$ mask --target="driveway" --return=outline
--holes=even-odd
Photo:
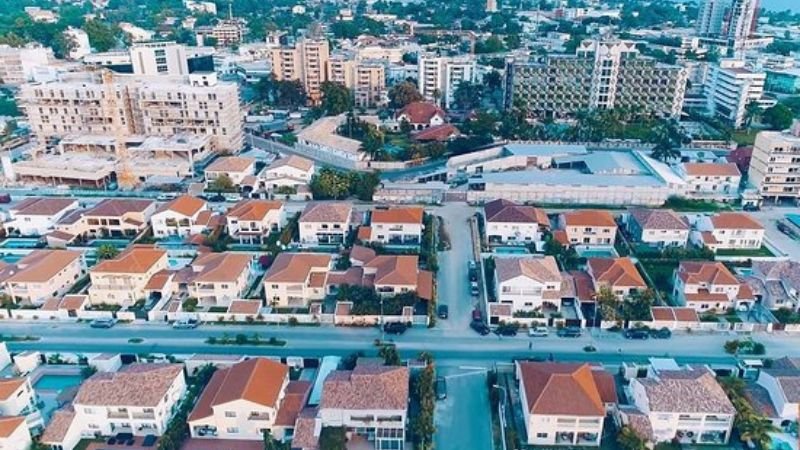
[[[800,241],[796,241],[778,230],[777,225],[778,220],[786,221],[786,214],[799,212],[797,207],[780,207],[768,206],[759,211],[749,213],[765,227],[765,233],[768,240],[776,247],[785,253],[793,260],[800,260]]]
[[[439,375],[445,376],[447,384],[447,398],[436,402],[435,421],[436,432],[435,437],[435,449],[440,450],[454,450],[487,449],[492,448],[491,416],[486,373],[482,371],[458,368],[438,368]]]

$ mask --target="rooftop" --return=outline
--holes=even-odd
[[[571,227],[575,226],[578,227],[584,226],[599,227],[616,227],[617,225],[612,214],[608,211],[596,210],[577,210],[563,213],[563,216],[566,226]]]
[[[230,218],[235,218],[239,220],[252,221],[260,221],[264,220],[270,211],[283,209],[283,203],[279,201],[252,199],[246,199],[238,202],[228,210],[227,215]]]
[[[702,367],[693,367],[693,368],[674,371],[660,371],[656,377],[637,380],[643,385],[652,412],[727,414],[735,414],[736,411],[722,388],[718,383],[709,369]]]
[[[543,257],[519,257],[495,258],[495,268],[499,282],[504,282],[522,276],[535,280],[541,283],[561,283],[562,277],[555,259],[551,256]]]
[[[176,379],[183,376],[183,364],[132,364],[115,373],[103,372],[94,374],[83,382],[74,401],[74,405],[116,407],[155,407],[162,401]]]
[[[597,416],[606,416],[605,403],[617,403],[616,390],[612,375],[602,370],[594,370],[587,364],[536,362],[519,362],[521,388],[524,392],[527,403],[527,407],[531,414],[544,415]]]
[[[0,279],[8,283],[28,283],[45,282],[50,280],[65,268],[79,260],[83,256],[80,252],[68,250],[52,250],[36,249],[15,264],[8,265],[0,270]]]
[[[607,283],[613,287],[619,286],[626,287],[646,288],[647,286],[633,262],[629,257],[620,257],[618,258],[588,258],[587,263],[593,278],[596,283]]]
[[[99,262],[95,267],[91,269],[91,273],[146,273],[163,258],[167,255],[167,251],[148,245],[132,245],[122,252],[115,258]]]
[[[205,172],[242,172],[247,170],[255,164],[255,159],[246,157],[230,156],[223,156],[212,162],[209,166],[205,168]]]
[[[487,222],[514,223],[533,223],[543,225],[549,225],[549,220],[546,214],[543,210],[531,206],[519,205],[507,200],[501,199],[485,203],[484,212]]]
[[[372,211],[371,218],[371,223],[386,223],[391,224],[395,223],[416,224],[422,224],[424,209],[420,207],[393,207],[389,209],[376,209]]]
[[[207,204],[204,200],[188,195],[182,195],[162,205],[156,212],[158,213],[166,211],[171,211],[188,217],[192,217],[205,208]]]
[[[8,209],[16,215],[43,216],[49,216],[54,215],[72,206],[77,204],[76,200],[71,198],[48,198],[30,197],[22,200],[13,207]]]
[[[715,229],[737,229],[760,230],[764,229],[762,225],[748,214],[744,213],[728,212],[722,212],[710,217],[710,219]]]
[[[325,380],[320,405],[320,409],[371,410],[406,410],[408,406],[409,392],[409,369],[405,367],[381,366],[370,364],[357,364],[353,371],[332,371]]]
[[[264,277],[264,282],[305,282],[308,278],[312,271],[319,271],[326,272],[330,270],[331,255],[319,253],[281,253],[276,258]]]
[[[349,222],[352,211],[352,205],[348,203],[316,202],[310,202],[303,211],[299,219],[300,222],[328,223],[333,222]]]
[[[680,216],[672,210],[654,209],[636,209],[630,212],[632,218],[638,223],[643,230],[688,230],[689,226],[685,219]]]

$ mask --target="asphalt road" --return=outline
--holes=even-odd
[[[476,301],[470,294],[468,278],[468,261],[472,259],[472,249],[468,219],[474,212],[474,208],[456,204],[448,204],[442,207],[435,209],[434,213],[442,217],[442,224],[451,241],[451,249],[438,253],[439,271],[437,275],[437,285],[438,303],[449,306],[449,318],[445,320],[438,320],[436,328],[447,330],[467,330],[471,319],[471,312]]]
[[[435,448],[439,450],[484,449],[492,448],[491,412],[485,371],[469,369],[453,369],[440,371],[437,375],[444,376],[446,381],[447,399],[437,401],[435,415],[435,426],[437,431],[435,435]]]

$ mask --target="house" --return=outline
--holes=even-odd
[[[332,269],[332,258],[330,254],[316,253],[281,253],[276,258],[264,277],[265,298],[268,305],[281,306],[307,306],[310,300],[322,300],[325,296],[325,282],[327,273]]]
[[[353,209],[351,203],[329,203],[311,202],[306,206],[299,219],[299,235],[300,243],[312,245],[331,244],[344,244],[351,229]]]
[[[167,252],[154,246],[142,245],[134,245],[129,247],[115,258],[101,261],[89,271],[91,282],[88,292],[91,305],[108,304],[126,306],[147,298],[145,288],[152,277],[161,271],[167,269],[168,261]]]
[[[206,187],[210,187],[215,180],[221,177],[226,177],[232,182],[233,186],[241,186],[246,177],[255,175],[255,169],[256,161],[254,158],[234,156],[222,156],[215,160],[205,168]]]
[[[294,432],[291,448],[306,450],[317,449],[321,430],[325,427],[344,427],[350,443],[363,443],[377,449],[405,449],[409,399],[409,371],[407,367],[385,366],[359,360],[353,370],[334,370],[324,380],[319,404],[317,410],[304,411],[298,419]]]
[[[281,230],[286,221],[285,211],[283,203],[278,201],[247,199],[239,202],[230,208],[226,215],[227,228],[229,236],[239,241],[239,243],[260,244],[267,241],[270,234]]]
[[[737,279],[722,262],[696,261],[681,261],[675,272],[673,283],[674,287],[673,296],[679,302],[699,312],[712,311],[723,313],[728,309],[737,308],[749,308],[754,302],[754,295],[748,284]]]
[[[47,250],[41,249],[33,251],[15,263],[6,265],[0,268],[0,285],[3,291],[17,303],[24,303],[40,305],[50,297],[60,297],[68,290],[83,273],[84,265],[81,252],[68,250]]]
[[[135,236],[146,228],[151,216],[155,212],[156,204],[152,200],[136,199],[113,198],[102,200],[93,207],[81,210],[75,210],[63,216],[55,226],[55,230],[73,236],[84,235],[94,237],[130,237]]]
[[[207,202],[201,199],[187,195],[182,195],[164,204],[155,211],[150,219],[154,237],[161,238],[172,236],[184,237],[206,231],[213,213],[209,210]]]
[[[712,371],[704,366],[692,366],[681,369],[652,371],[647,378],[634,378],[629,382],[630,396],[635,407],[647,416],[652,429],[654,443],[675,441],[685,444],[727,444],[730,437],[736,410],[722,388],[716,380]]]
[[[617,258],[589,258],[587,261],[587,272],[592,280],[595,292],[599,292],[603,288],[609,288],[620,300],[630,295],[647,289],[647,285],[634,264],[632,260],[628,257],[619,257]]]
[[[175,277],[180,285],[184,285],[189,296],[197,299],[199,303],[205,306],[229,306],[230,302],[245,295],[251,279],[251,267],[255,257],[248,253],[239,253],[223,252],[221,253],[207,253],[199,255],[189,266],[179,271]]]
[[[179,403],[186,391],[183,365],[158,363],[150,364],[138,363],[129,365],[115,373],[99,372],[86,379],[81,385],[73,401],[72,406],[57,412],[45,430],[40,440],[45,445],[66,450],[72,450],[81,437],[111,436],[121,433],[130,433],[136,436],[162,435],[178,409]]]
[[[38,400],[28,377],[0,378],[0,416],[25,416],[36,410]]]
[[[260,175],[261,180],[266,190],[271,193],[297,192],[298,188],[309,184],[315,171],[315,165],[313,160],[294,155],[289,156],[277,159],[264,169]]]
[[[414,291],[422,299],[429,300],[433,299],[433,276],[432,272],[418,268],[419,257],[415,255],[378,255],[371,249],[360,246],[353,246],[350,256],[352,267],[342,271],[329,271],[324,281],[327,293],[334,293],[339,286],[346,285],[354,285],[372,287],[380,296],[387,297]]]
[[[410,134],[410,137],[413,141],[425,143],[436,142],[445,142],[450,140],[459,135],[459,130],[454,125],[447,123],[436,125],[421,130],[415,131]]]
[[[617,225],[611,213],[606,211],[596,210],[577,210],[563,213],[559,217],[559,227],[564,234],[564,238],[567,245],[584,245],[588,246],[597,245],[611,246],[614,244],[617,230]]]
[[[70,198],[50,198],[28,197],[8,209],[8,219],[3,225],[7,235],[18,234],[24,236],[42,236],[50,232],[61,218],[70,211],[77,209],[79,205],[77,200]]]
[[[617,405],[617,395],[613,376],[600,368],[593,368],[587,364],[539,362],[517,362],[515,372],[519,387],[519,392],[528,439],[527,443],[531,445],[599,446],[607,413]]]
[[[797,309],[800,305],[800,262],[789,260],[781,261],[752,261],[751,275],[746,278],[749,285],[759,293],[763,305],[770,309],[786,308]]]
[[[0,449],[21,450],[28,450],[32,445],[32,440],[28,426],[25,417],[21,416],[0,416]]]
[[[409,124],[412,130],[420,130],[431,127],[439,126],[444,124],[446,115],[444,111],[433,103],[423,102],[411,102],[396,113],[395,119],[398,124],[405,122]]]
[[[741,173],[735,163],[691,163],[687,162],[677,166],[677,172],[687,184],[687,196],[691,198],[707,199],[721,201],[728,201],[737,198],[739,194],[739,187],[741,180]]]
[[[746,213],[722,212],[712,216],[703,215],[696,217],[690,237],[691,241],[701,247],[706,247],[715,252],[720,249],[731,250],[756,250],[761,248],[763,244],[765,231],[762,225]]]
[[[795,361],[785,357],[773,361],[772,367],[760,369],[756,383],[768,393],[769,402],[775,412],[775,426],[786,427],[798,420],[798,411],[800,411],[800,374],[800,370]]]
[[[561,311],[561,299],[562,277],[555,259],[551,256],[538,257],[534,256],[495,258],[495,291],[499,304],[510,304],[513,312],[527,312],[548,310],[553,311]]]
[[[420,245],[422,237],[424,209],[420,207],[397,207],[388,209],[376,209],[372,211],[370,218],[370,226],[359,228],[359,240],[376,243],[395,245]]]
[[[506,244],[511,243],[533,243],[542,241],[542,233],[550,228],[549,220],[545,212],[541,209],[530,206],[518,205],[505,199],[498,199],[485,204],[484,209],[486,239],[490,243]]]
[[[189,416],[188,425],[192,438],[207,439],[263,440],[263,430],[269,430],[272,437],[280,440],[284,439],[285,423],[290,423],[292,428],[300,410],[305,403],[311,384],[306,381],[289,381],[289,366],[265,358],[254,358],[216,370]]]
[[[631,237],[638,242],[661,248],[670,247],[686,247],[689,237],[689,225],[683,218],[671,210],[655,209],[635,209],[630,212],[627,223],[627,230]]]

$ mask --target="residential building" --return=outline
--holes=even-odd
[[[332,258],[330,254],[316,253],[280,253],[268,270],[264,277],[265,298],[268,305],[281,307],[290,306],[306,307],[311,300],[322,300],[325,296],[325,282],[327,273],[332,269]]]
[[[197,45],[204,45],[206,42],[205,37],[212,38],[216,47],[227,47],[240,44],[243,40],[246,29],[245,23],[241,19],[235,18],[219,20],[215,25],[209,26],[197,27],[195,30],[197,34]]]
[[[557,312],[561,310],[561,301],[562,277],[555,259],[551,256],[530,256],[528,257],[504,257],[495,259],[494,287],[498,303],[512,305],[512,312],[528,312],[539,311],[543,313],[546,311]]]
[[[63,216],[55,225],[56,230],[73,236],[114,237],[134,237],[145,229],[156,207],[156,203],[152,200],[115,198],[108,198],[101,201],[92,207],[80,210],[75,210]]]
[[[705,86],[705,96],[707,100],[707,110],[709,114],[726,121],[738,129],[745,124],[747,105],[754,101],[763,107],[772,106],[770,102],[763,98],[766,75],[763,71],[759,71],[749,68],[744,60],[736,59],[723,59],[717,64],[710,65]]]
[[[796,94],[800,94],[800,70],[793,68],[788,69],[767,69],[766,72],[765,88],[767,92],[787,94],[795,95]]]
[[[72,403],[71,409],[61,410],[51,422],[40,439],[41,443],[66,450],[72,450],[80,438],[96,436],[113,436],[119,433],[130,433],[135,436],[155,435],[160,436],[164,433],[170,421],[178,410],[179,403],[186,392],[183,364],[152,364],[136,363],[124,367],[118,372],[99,372],[83,381]]]
[[[36,6],[28,6],[24,8],[25,13],[29,16],[32,21],[37,22],[50,23],[50,24],[54,23],[58,21],[59,17],[56,12]]]
[[[156,42],[150,42],[136,43],[130,47],[130,55],[134,74],[146,76],[169,75],[173,75],[184,76],[189,74],[188,58],[184,44],[168,41],[160,41]]]
[[[21,416],[0,416],[0,449],[21,450],[27,450],[31,448],[33,442],[30,433],[25,417]]]
[[[637,408],[647,416],[653,433],[653,439],[656,443],[676,441],[688,444],[727,444],[730,437],[736,410],[722,388],[716,380],[712,371],[705,366],[693,366],[682,369],[656,371],[646,378],[634,378],[629,382],[630,397]]]
[[[752,272],[747,278],[747,282],[760,297],[763,305],[770,309],[785,308],[796,310],[800,305],[800,262],[790,260],[778,261],[756,261],[752,262]]]
[[[385,68],[384,64],[378,61],[355,59],[350,55],[344,54],[335,54],[327,61],[326,76],[327,81],[343,85],[352,91],[355,106],[367,108],[384,104],[386,95]]]
[[[171,236],[184,237],[195,234],[201,233],[209,228],[209,223],[213,214],[209,209],[206,201],[189,195],[182,195],[160,206],[151,216],[150,221],[154,237],[163,238]]]
[[[663,248],[668,247],[686,247],[690,232],[688,223],[685,219],[671,210],[647,209],[634,209],[630,214],[627,223],[627,230],[633,239],[639,242]]]
[[[603,435],[604,421],[608,412],[616,406],[617,396],[613,376],[600,368],[593,368],[586,364],[538,362],[516,362],[515,374],[519,385],[520,402],[523,410],[528,445],[563,446],[599,446]]]
[[[736,163],[687,163],[680,164],[678,171],[687,184],[687,197],[727,202],[737,199],[739,195],[739,187],[741,180],[741,174]]]
[[[425,102],[412,102],[404,107],[396,113],[395,121],[399,125],[405,122],[410,126],[412,130],[422,130],[427,128],[439,126],[445,124],[445,115],[444,111],[434,104]]]
[[[279,201],[275,201],[251,199],[245,199],[232,206],[226,214],[228,235],[242,243],[256,244],[265,243],[271,234],[280,231],[286,222],[286,215],[283,203]]]
[[[29,378],[27,377],[0,378],[0,417],[5,416],[24,416],[35,410],[38,400]]]
[[[715,252],[721,249],[726,250],[756,250],[761,248],[763,244],[765,231],[762,225],[746,213],[723,212],[710,216],[698,216],[693,224],[693,230],[690,235],[690,240],[698,246],[704,246]]]
[[[0,282],[3,290],[15,303],[21,303],[39,305],[52,297],[59,297],[66,293],[83,273],[84,266],[82,253],[78,251],[64,250],[41,250],[33,251],[15,263],[4,266],[0,270]]]
[[[206,180],[206,184],[210,186],[212,182],[218,178],[224,176],[231,180],[234,186],[238,187],[242,185],[246,177],[254,176],[255,172],[255,158],[232,156],[223,156],[212,162],[204,171]]]
[[[429,300],[433,299],[433,272],[418,269],[419,257],[415,255],[377,255],[374,250],[360,246],[354,246],[349,255],[352,266],[344,271],[332,271],[327,273],[323,282],[327,293],[332,294],[342,285],[355,285],[373,288],[379,296],[388,297],[413,292],[422,299]]]
[[[92,50],[88,36],[86,32],[79,28],[68,27],[64,32],[64,35],[74,44],[67,55],[71,60],[79,60],[87,55],[91,54]]]
[[[756,187],[763,198],[777,203],[784,200],[797,201],[800,197],[800,121],[795,121],[791,129],[787,131],[762,131],[757,134],[748,173],[748,180],[749,184]]]
[[[241,253],[221,252],[223,253],[207,253],[199,255],[191,264],[176,275],[180,284],[185,284],[189,296],[197,299],[199,304],[212,307],[217,306],[229,306],[231,301],[242,298],[246,293],[253,275],[251,271],[254,259],[253,254]]]
[[[149,280],[158,272],[167,269],[168,263],[167,252],[153,246],[139,245],[134,245],[129,247],[115,258],[101,261],[89,271],[91,282],[88,292],[91,305],[105,304],[126,306],[146,298],[145,288]]]
[[[729,47],[732,47],[735,55],[742,55],[748,44],[747,41],[756,30],[758,16],[759,0],[732,0],[731,8],[728,17],[726,35]]]
[[[796,387],[800,382],[800,368],[796,359],[783,357],[773,361],[771,367],[759,369],[756,384],[768,394],[765,400],[775,413],[775,417],[767,417],[774,420],[772,425],[786,429],[798,420],[798,416],[800,409],[800,394]],[[748,400],[754,401],[748,395]]]
[[[734,308],[749,308],[754,302],[754,295],[749,285],[737,279],[731,271],[721,262],[700,261],[681,261],[675,272],[673,284],[673,297],[681,304],[694,309],[699,312],[711,311],[721,313]]]
[[[326,79],[326,69],[330,55],[328,39],[319,39],[305,38],[297,41],[294,46],[275,48],[271,49],[271,62],[273,74],[277,80],[297,80],[301,81],[311,103],[316,105],[321,99],[321,85]]]
[[[269,431],[273,439],[283,439],[285,424],[290,422],[293,429],[297,415],[304,404],[311,386],[308,381],[289,381],[289,367],[279,362],[264,358],[253,358],[216,370],[189,416],[188,423],[191,436],[198,439],[225,439],[263,441],[264,431]]]
[[[521,205],[502,199],[498,199],[484,204],[485,232],[486,238],[489,243],[507,244],[512,243],[534,243],[542,241],[542,233],[550,228],[550,222],[544,210],[530,206]]]
[[[292,442],[292,448],[307,450],[318,448],[319,436],[323,427],[344,427],[351,441],[359,442],[367,441],[377,449],[405,449],[409,399],[409,371],[408,367],[386,366],[359,361],[353,370],[338,370],[331,372],[323,382],[321,399],[316,412],[312,411],[301,413],[296,426]]]
[[[707,36],[712,37],[719,36],[724,31],[724,23],[726,16],[729,12],[731,4],[731,0],[704,0],[700,2],[698,10],[698,18],[695,24],[697,32],[700,36]]]
[[[563,213],[559,216],[559,226],[564,242],[568,245],[597,245],[614,246],[617,229],[617,225],[612,214],[606,211],[598,210],[576,210]],[[557,234],[556,239],[560,238]]]
[[[281,192],[282,188],[293,188],[297,193],[299,188],[306,186],[310,183],[312,177],[315,172],[315,165],[313,160],[294,155],[289,156],[275,160],[261,172],[260,177],[264,186],[268,192],[275,193]]]
[[[19,85],[31,81],[35,79],[39,70],[50,65],[51,60],[53,60],[52,50],[38,45],[32,45],[31,44],[21,47],[13,47],[6,45],[0,45],[0,79],[4,84]]]
[[[300,243],[309,245],[330,244],[343,244],[351,230],[353,209],[351,203],[329,203],[311,202],[306,206],[299,219],[299,235]]]
[[[370,227],[360,226],[358,235],[361,240],[376,243],[394,245],[420,245],[422,237],[424,209],[420,207],[394,207],[389,209],[374,209],[370,216]]]
[[[42,236],[50,232],[61,218],[70,211],[78,208],[78,201],[71,198],[61,198],[29,197],[8,208],[9,219],[3,225],[6,235],[19,234],[23,236]]]
[[[595,292],[599,292],[603,288],[609,288],[619,299],[623,299],[631,295],[643,291],[647,289],[647,285],[633,262],[629,257],[621,257],[617,258],[588,258],[587,263],[587,272],[591,278],[593,283]]]
[[[506,98],[506,108],[510,109],[519,103],[530,116],[559,118],[573,116],[578,110],[627,108],[675,117],[681,113],[686,86],[687,72],[682,66],[662,64],[651,58],[640,55],[633,41],[610,41],[586,40],[579,45],[575,55],[548,55],[543,63],[513,61],[507,65]]]
[[[418,58],[418,90],[428,101],[436,101],[448,109],[452,107],[455,91],[462,82],[476,83],[478,79],[478,70],[475,58],[471,56],[462,56],[448,57],[425,53],[421,53]]]
[[[167,137],[183,133],[200,136],[210,136],[213,148],[218,151],[238,151],[243,143],[242,116],[237,83],[218,81],[215,74],[202,72],[181,77],[161,75],[153,77],[114,74],[111,80],[107,74],[104,82],[97,73],[74,74],[59,81],[21,85],[19,99],[26,112],[33,133],[42,141],[74,135],[96,135],[129,137],[135,135]],[[111,99],[106,93],[110,91],[115,94]],[[131,107],[120,108],[123,104]]]
[[[118,25],[121,30],[132,43],[142,42],[154,40],[155,32],[151,31],[127,22],[119,22]]]

